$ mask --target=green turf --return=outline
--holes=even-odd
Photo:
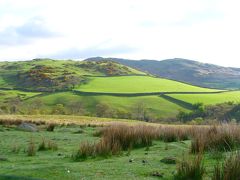
[[[236,103],[240,103],[240,91],[231,91],[233,92],[228,92],[213,94],[180,94],[168,95],[170,96],[177,99],[187,102],[192,103],[198,103],[200,102],[206,104],[215,104],[219,103],[230,102],[231,101]]]
[[[100,77],[90,78],[90,80],[88,83],[81,85],[77,88],[76,89],[80,91],[88,92],[92,92],[123,93],[140,93],[161,92],[210,92],[217,91],[217,90],[198,87],[174,81],[161,78],[156,78],[148,76],[122,76],[118,77]]]
[[[42,93],[37,92],[27,92],[15,90],[0,90],[0,102],[2,102],[10,98],[20,97],[20,99],[25,100],[31,97],[33,97]]]
[[[114,156],[107,158],[100,157],[93,159],[89,159],[82,162],[73,162],[70,157],[74,151],[78,149],[80,143],[84,141],[97,141],[100,139],[92,135],[96,128],[88,127],[83,129],[84,133],[80,134],[74,134],[81,128],[78,126],[64,127],[57,127],[54,132],[47,132],[44,130],[34,133],[18,131],[13,128],[5,127],[0,126],[0,133],[1,137],[0,144],[0,157],[7,158],[7,161],[0,161],[0,179],[9,179],[9,177],[23,179],[23,177],[29,177],[33,178],[57,180],[62,179],[66,180],[79,179],[158,179],[150,174],[157,171],[164,175],[162,179],[171,179],[176,170],[176,164],[171,165],[160,162],[161,159],[165,157],[175,157],[179,160],[181,160],[184,154],[189,155],[189,141],[180,142],[166,143],[156,140],[147,152],[145,148],[135,149],[131,151],[130,156],[125,152],[119,156]],[[53,141],[58,144],[58,151],[43,151],[37,152],[36,156],[30,157],[27,156],[25,151],[31,137],[34,141],[37,148],[40,143],[42,138]],[[217,163],[210,156],[206,155],[204,159],[204,164],[207,169],[206,178],[210,176],[214,166]],[[12,152],[13,146],[20,148],[19,153]],[[128,162],[131,158],[134,162]],[[146,163],[141,162],[145,159]]]
[[[50,109],[52,105],[59,104],[63,104],[66,106],[73,102],[79,101],[83,103],[87,110],[91,112],[91,114],[95,114],[96,105],[99,103],[104,103],[109,104],[111,108],[121,110],[130,111],[139,103],[144,103],[149,112],[155,116],[159,118],[168,117],[174,117],[179,111],[180,110],[186,110],[184,107],[168,101],[159,96],[145,96],[129,97],[103,96],[85,96],[77,95],[71,92],[63,92],[59,93],[55,93],[43,96],[37,97],[38,98],[42,100]],[[34,98],[32,98],[25,102],[28,103],[32,103],[30,102],[34,100]]]

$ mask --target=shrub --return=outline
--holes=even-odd
[[[184,160],[178,164],[177,171],[176,175],[175,173],[174,179],[179,180],[199,180],[203,179],[203,174],[204,176],[205,171],[202,160],[202,155],[198,154],[193,160]]]

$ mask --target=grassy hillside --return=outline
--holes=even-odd
[[[170,80],[160,78],[156,78],[148,76],[122,76],[118,77],[98,77],[90,78],[88,83],[80,85],[80,86],[76,88],[78,90],[88,92],[102,92],[123,93],[137,93],[158,92],[211,92],[218,91],[218,90],[203,88],[186,84]]]
[[[96,106],[101,103],[108,104],[111,109],[116,111],[116,113],[128,113],[134,110],[138,104],[144,103],[146,110],[153,116],[157,118],[173,117],[177,114],[179,110],[183,110],[187,111],[187,109],[177,104],[170,102],[159,96],[146,96],[128,97],[106,96],[96,96],[92,95],[92,96],[77,95],[71,92],[62,92],[60,93],[54,93],[41,96],[34,98],[28,99],[30,100],[25,101],[26,104],[30,104],[37,99],[42,100],[46,106],[47,109],[50,110],[57,104],[63,104],[66,108],[77,102],[81,102],[83,107],[87,110],[90,115],[96,115]]]
[[[177,99],[190,103],[199,103],[199,102],[203,103],[207,105],[208,104],[216,104],[220,103],[229,102],[231,101],[236,103],[240,103],[240,91],[230,91],[232,92],[228,92],[213,94],[173,94],[168,96],[170,96]]]
[[[18,62],[0,62],[0,114],[10,113],[13,114],[65,114],[120,118],[147,120],[155,121],[165,119],[172,120],[181,111],[190,112],[193,108],[192,104],[199,102],[207,104],[214,104],[222,102],[231,101],[238,102],[238,98],[239,92],[222,92],[222,90],[204,88],[162,78],[157,78],[115,62],[107,61],[74,61],[68,60],[62,61],[47,59],[35,59],[37,60]]]
[[[158,76],[179,81],[189,83],[194,85],[206,87],[210,88],[225,89],[240,89],[240,68],[223,67],[221,66],[210,64],[202,63],[195,61],[180,58],[170,59],[160,61],[156,60],[133,60],[114,58],[105,58],[98,57],[94,58],[90,58],[86,61],[96,61],[109,60],[123,64],[140,70]]]
[[[105,76],[128,75],[144,75],[145,73],[136,70],[120,64],[112,62],[107,61],[91,62],[87,62],[66,60],[58,61],[60,60],[42,59],[35,59],[37,60],[18,62],[4,62],[0,63],[0,87],[9,88],[15,88],[27,90],[42,91],[53,91],[57,90],[59,91],[71,89],[75,86],[87,82],[87,76]]]
[[[0,103],[3,102],[4,102],[10,99],[11,98],[19,97],[21,100],[25,100],[31,97],[36,96],[42,93],[34,92],[27,92],[15,90],[0,90]]]

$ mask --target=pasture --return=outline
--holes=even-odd
[[[37,117],[42,120],[47,119],[44,123],[38,123],[38,132],[26,132],[19,129],[18,125],[14,125],[14,122],[1,121],[0,130],[1,139],[0,142],[0,179],[73,179],[154,179],[158,178],[165,179],[175,179],[180,176],[181,169],[180,167],[183,162],[188,165],[192,166],[190,162],[199,155],[191,152],[194,140],[200,132],[204,135],[210,133],[214,127],[194,126],[173,126],[155,125],[151,126],[135,123],[133,127],[120,124],[103,127],[98,124],[75,124],[71,123],[74,118],[69,116],[67,119],[68,125],[58,121],[53,121],[55,125],[54,131],[48,131],[47,126],[54,118],[46,118],[46,116]],[[116,140],[119,138],[129,138],[126,136],[122,136],[128,128],[132,133],[132,137],[128,142],[138,142],[142,138],[149,138],[149,145],[132,146],[127,150],[121,150],[118,154],[96,154],[93,156],[88,155],[80,156],[80,160],[75,158],[77,152],[82,154],[85,150],[78,151],[87,143],[96,143],[101,142],[101,139],[105,137],[108,131],[113,135],[118,132],[120,136],[116,136]],[[230,151],[222,151],[216,147],[216,142],[222,146],[226,139],[219,139],[210,143],[212,150],[207,149],[203,153],[203,158],[200,162],[204,169],[204,173],[199,175],[205,179],[211,179],[214,174],[214,167],[218,164],[224,162],[224,159],[229,157]],[[239,137],[235,138],[238,126],[221,126],[217,128],[217,132],[216,137],[222,137],[222,132],[230,133],[231,137],[236,141],[236,145],[234,149],[238,150]],[[105,144],[97,152],[103,151],[107,153],[108,149],[104,150]],[[186,173],[183,177],[190,178],[198,176],[192,176]],[[86,149],[86,154],[90,153],[90,149]],[[101,131],[106,132],[106,134],[101,135]],[[216,136],[212,134],[213,141]],[[1,119],[6,119],[6,117],[1,117]],[[12,117],[12,119],[17,119],[17,117]],[[28,117],[20,117],[24,119]],[[192,169],[194,171],[199,169]]]
[[[212,94],[174,94],[168,95],[168,96],[184,101],[192,104],[197,103],[203,103],[207,105],[211,104],[215,104],[227,102],[231,102],[240,103],[240,91],[229,91],[231,92],[227,92]]]
[[[218,90],[199,87],[171,80],[161,78],[157,78],[148,76],[118,76],[116,77],[93,77],[89,78],[89,82],[85,84],[83,84],[76,88],[76,90],[87,92],[92,92],[113,93],[140,93],[163,92],[211,92],[220,91]]]

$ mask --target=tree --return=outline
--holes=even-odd
[[[57,104],[53,107],[52,112],[52,114],[65,114],[65,109],[63,104]]]
[[[148,112],[146,104],[143,102],[139,102],[135,104],[133,108],[133,117],[139,120],[148,121],[149,121],[148,114]]]
[[[81,101],[74,101],[76,102],[72,102],[68,105],[68,109],[70,113],[70,114],[81,115],[83,115],[85,112],[83,104]]]
[[[44,103],[40,98],[36,98],[34,99],[29,103],[25,105],[26,110],[27,114],[39,114],[41,112],[44,105]]]
[[[14,97],[10,98],[8,100],[8,105],[10,108],[10,113],[13,114],[14,114],[18,112],[20,108],[21,100],[19,96]]]
[[[96,115],[99,117],[115,117],[116,113],[115,112],[108,104],[104,103],[100,103],[96,105]]]

